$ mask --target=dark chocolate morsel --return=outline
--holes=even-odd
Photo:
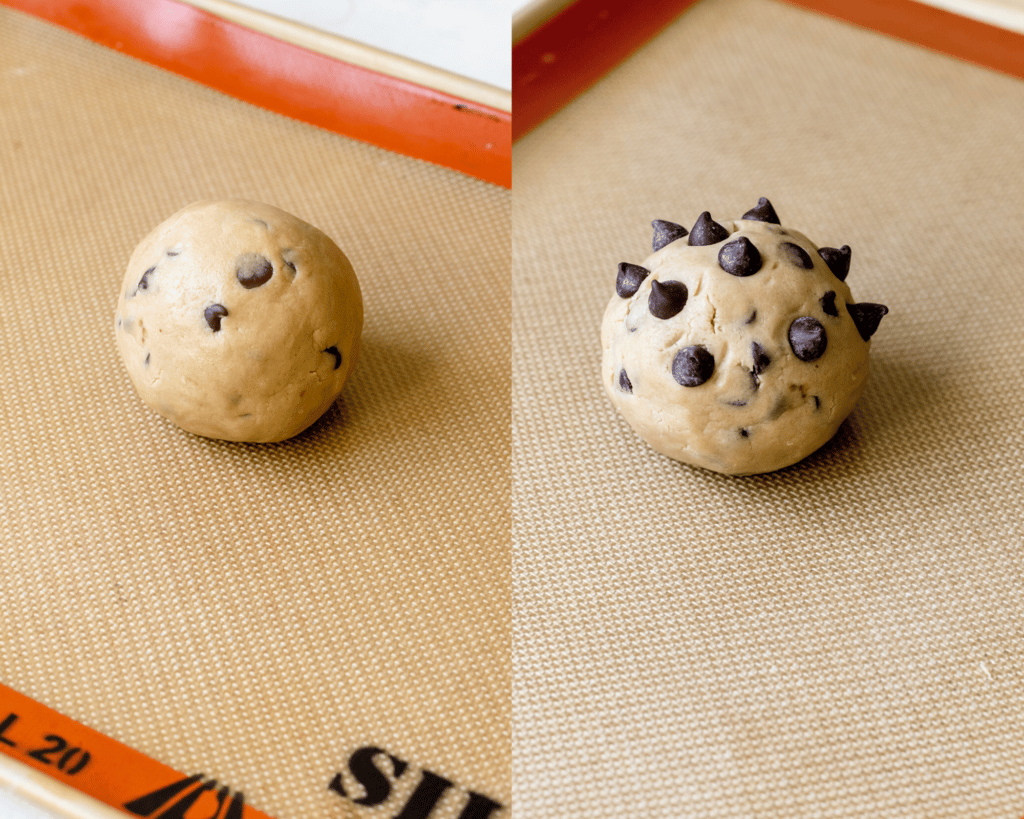
[[[758,376],[764,372],[771,363],[771,359],[768,355],[763,347],[757,342],[752,342],[751,346],[751,350],[753,362],[753,375]]]
[[[739,434],[743,437],[745,438],[749,436],[749,432],[748,429],[744,428],[740,428],[739,430]]]
[[[221,328],[221,320],[228,315],[228,311],[222,304],[214,304],[204,309],[204,316],[209,326],[214,332],[218,332]]]
[[[169,250],[165,252],[168,257],[174,257],[180,254],[181,251],[177,250]]]
[[[759,198],[757,206],[743,215],[742,219],[760,221],[779,225],[780,221],[773,207],[766,197]]]
[[[655,220],[651,223],[654,230],[652,243],[653,251],[657,251],[672,242],[687,235],[687,230],[683,227],[675,223],[663,220]]]
[[[797,266],[808,270],[813,268],[813,262],[808,252],[798,245],[788,242],[784,242],[780,244],[780,249],[788,260],[793,264]]]
[[[688,242],[689,246],[702,246],[715,244],[728,238],[729,232],[720,224],[712,220],[709,212],[705,211],[700,216],[690,232]]]
[[[760,270],[762,266],[762,257],[755,245],[745,236],[724,244],[718,255],[719,266],[728,273],[735,276],[744,277],[752,275]]]
[[[757,316],[757,311],[755,308],[745,323],[746,325],[752,324],[756,320]]]
[[[619,374],[618,381],[619,388],[626,393],[632,393],[633,388],[630,380],[625,370],[621,369]]]
[[[671,367],[672,375],[675,381],[685,387],[698,387],[710,379],[714,371],[715,363],[713,355],[704,347],[700,345],[694,345],[679,350],[674,357]]]
[[[847,308],[863,340],[868,341],[877,329],[882,318],[888,312],[888,308],[882,304],[864,303],[857,304],[847,304]]]
[[[148,366],[150,362],[151,354],[149,353],[148,352],[144,361],[144,365]]]
[[[851,260],[851,249],[847,244],[838,249],[829,247],[819,248],[818,252],[834,275],[841,281],[845,281],[849,272]]]
[[[823,311],[827,315],[833,317],[838,317],[838,309],[835,303],[836,294],[835,291],[829,291],[819,300]]]
[[[141,290],[147,290],[149,283],[149,277],[155,270],[155,266],[146,270],[141,277],[136,289],[136,293]]]
[[[273,267],[270,261],[262,255],[254,253],[246,253],[239,256],[236,260],[236,273],[238,281],[247,289],[251,289],[261,286],[271,279],[273,272]]]
[[[817,396],[813,396],[813,397],[815,404],[815,409],[819,411],[821,404],[820,398]]]
[[[669,319],[678,314],[685,306],[688,296],[688,290],[683,282],[673,281],[661,282],[653,279],[648,304],[650,313],[657,318],[664,320]]]
[[[624,298],[630,297],[636,293],[644,279],[650,274],[650,270],[638,265],[623,262],[619,264],[616,282],[616,292],[619,297]]]
[[[342,356],[340,352],[337,347],[332,345],[332,346],[322,351],[329,354],[334,357],[335,361],[333,369],[338,369],[342,362]]]
[[[801,360],[807,362],[814,361],[823,355],[827,346],[827,334],[822,324],[812,317],[804,316],[794,320],[790,326],[788,333],[789,343],[795,355]]]

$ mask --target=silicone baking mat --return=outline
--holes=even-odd
[[[270,113],[15,11],[0,7],[0,429],[0,684],[0,751],[73,783],[105,762],[88,737],[61,735],[12,692],[38,701],[180,773],[136,794],[129,815],[148,816],[164,811],[231,818],[236,798],[276,819],[319,817],[501,817],[510,801],[509,607],[510,191]],[[340,401],[309,431],[286,443],[258,446],[210,441],[183,433],[145,408],[134,394],[113,344],[113,312],[125,265],[134,246],[155,225],[190,201],[229,196],[268,201],[320,227],[348,253],[361,280],[366,310],[363,353]],[[186,812],[185,791],[199,781],[207,793]],[[112,775],[133,777],[127,764]]]
[[[1024,230],[1017,215],[1024,209],[1024,84],[1020,80],[773,0],[701,0],[622,64],[519,141],[513,151],[513,778],[517,818],[850,817],[1019,819],[1024,813],[1024,582],[1023,371],[1016,360],[1024,337]],[[656,456],[615,414],[601,386],[599,326],[621,261],[640,263],[650,251],[652,218],[691,226],[704,209],[721,219],[736,219],[763,196],[769,197],[783,221],[823,245],[853,247],[849,285],[859,301],[882,302],[891,308],[872,342],[872,374],[862,401],[831,443],[797,466],[764,476],[730,479]]]

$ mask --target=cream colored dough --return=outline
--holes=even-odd
[[[307,428],[333,404],[356,363],[363,317],[359,286],[351,264],[334,242],[318,229],[275,207],[253,202],[230,200],[194,203],[172,216],[143,239],[129,261],[115,315],[115,338],[129,375],[141,399],[158,413],[192,434],[235,441],[267,442],[285,440]]]
[[[605,312],[602,328],[604,386],[616,408],[643,440],[657,451],[679,461],[723,473],[740,475],[775,471],[799,461],[828,441],[853,408],[868,378],[868,340],[886,309],[880,305],[855,305],[840,262],[835,273],[808,237],[774,223],[749,217],[718,223],[729,235],[711,244],[692,246],[688,243],[697,229],[664,245],[639,265],[650,272],[631,296],[614,295]],[[719,262],[722,249],[743,237],[759,252],[761,267],[747,275],[730,275]],[[705,382],[685,387],[672,372],[679,351],[700,346],[705,372],[688,378],[691,382],[707,375],[709,355],[714,368]],[[661,319],[651,312],[653,282],[679,290],[678,281],[686,288],[685,304],[676,315]],[[790,339],[791,327],[800,318],[797,328],[808,327],[826,338],[825,350],[811,360],[800,360]],[[694,370],[692,352],[681,354],[681,375]],[[769,202],[760,205],[776,218]],[[784,245],[797,245],[805,256]]]

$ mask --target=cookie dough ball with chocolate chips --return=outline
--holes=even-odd
[[[615,294],[607,308],[602,325],[603,381],[611,400],[633,429],[658,452],[683,462],[724,473],[738,475],[771,472],[798,462],[829,440],[853,408],[867,380],[869,341],[888,309],[882,305],[856,302],[845,282],[851,261],[850,247],[820,248],[800,232],[782,227],[770,202],[763,198],[739,220],[717,222],[705,211],[690,230],[662,219],[654,222],[653,253],[640,264],[620,263]]]
[[[288,439],[308,427],[334,403],[357,361],[363,317],[360,289],[350,262],[333,241],[318,229],[275,207],[255,202],[230,200],[194,203],[169,218],[142,240],[129,261],[115,315],[115,339],[132,382],[144,403],[180,427],[195,434],[233,441],[268,442]]]

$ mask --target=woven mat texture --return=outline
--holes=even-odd
[[[0,681],[186,773],[204,772],[244,792],[247,802],[280,819],[391,816],[416,781],[412,772],[380,808],[352,807],[326,787],[356,749],[371,744],[455,782],[431,818],[457,817],[469,788],[506,804],[510,797],[510,293],[510,193],[503,189],[270,114],[7,9],[0,9],[0,555]],[[367,313],[360,362],[338,403],[312,429],[290,441],[273,445],[231,444],[188,435],[149,411],[135,395],[113,344],[113,311],[129,254],[151,228],[191,201],[224,196],[266,201],[319,226],[347,252],[360,278]]]
[[[1024,511],[1024,369],[1019,362],[1024,334],[1024,82],[771,0],[702,0],[603,80],[517,144],[513,158],[513,787],[517,819],[660,817],[1016,819],[1024,815]],[[652,218],[692,225],[702,211],[735,220],[762,196],[771,199],[783,222],[824,245],[854,248],[849,283],[858,301],[885,303],[891,310],[872,341],[872,376],[860,404],[832,442],[802,463],[774,474],[733,479],[675,463],[654,453],[616,416],[601,387],[599,325],[621,261],[640,263],[650,251]]]

